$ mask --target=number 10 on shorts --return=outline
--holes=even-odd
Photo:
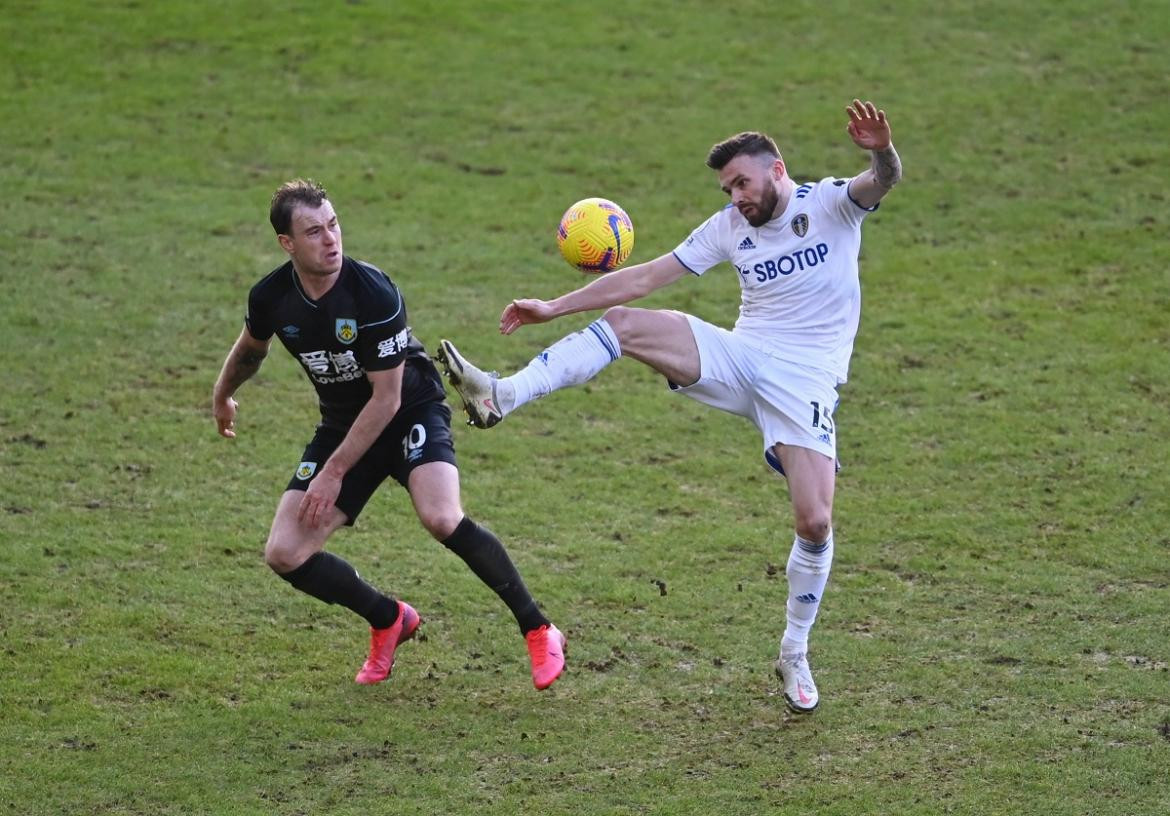
[[[403,455],[407,462],[411,462],[419,458],[423,452],[422,448],[426,440],[426,431],[422,424],[414,424],[409,433],[403,437],[402,441],[403,451]]]

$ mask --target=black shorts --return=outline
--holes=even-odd
[[[392,475],[405,489],[410,473],[418,466],[432,462],[446,462],[457,465],[450,425],[451,411],[447,404],[436,400],[415,405],[400,411],[364,455],[344,476],[336,504],[348,517],[346,525],[352,525],[369,499],[384,480]],[[316,434],[306,448],[299,465],[285,490],[306,490],[320,468],[344,439],[346,433],[319,425]]]

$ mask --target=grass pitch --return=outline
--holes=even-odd
[[[0,397],[0,465],[8,476],[0,507],[0,810],[11,814],[756,813],[1161,814],[1170,809],[1166,438],[1170,438],[1170,255],[1165,238],[1167,18],[1163,3],[811,4],[644,2],[597,9],[505,2],[425,4],[85,4],[14,2],[0,20],[2,305],[0,336],[9,363]],[[782,625],[783,565],[792,535],[786,492],[763,466],[752,427],[667,395],[658,377],[624,360],[589,385],[533,404],[493,432],[459,431],[466,508],[503,537],[534,592],[570,639],[570,671],[543,695],[531,690],[522,641],[499,602],[416,524],[405,497],[388,487],[334,547],[377,584],[410,600],[424,614],[423,638],[404,647],[392,682],[367,690],[350,682],[366,646],[361,621],[291,591],[264,568],[260,554],[274,504],[315,420],[312,390],[280,349],[241,393],[240,439],[218,440],[208,409],[211,384],[240,324],[247,287],[282,260],[265,218],[269,193],[286,177],[312,175],[331,189],[350,253],[384,267],[404,289],[416,333],[430,346],[451,335],[472,358],[509,371],[588,316],[497,336],[496,316],[511,296],[552,296],[580,281],[557,256],[552,232],[565,205],[591,194],[616,199],[635,219],[635,262],[669,250],[724,200],[701,161],[712,142],[748,127],[775,135],[797,179],[857,173],[867,162],[845,136],[843,106],[857,95],[888,110],[906,178],[864,229],[862,330],[838,417],[843,461],[836,511],[838,558],[812,646],[823,709],[803,720],[786,714],[770,667]],[[732,276],[716,271],[647,299],[730,326],[739,292]]]

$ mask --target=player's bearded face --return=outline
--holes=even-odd
[[[741,213],[752,227],[761,227],[772,219],[779,202],[779,197],[774,185],[768,177],[762,180],[762,188],[755,200],[743,199],[738,205]]]
[[[334,274],[340,270],[343,258],[342,240],[340,224],[330,202],[326,199],[319,208],[298,207],[293,214],[291,233],[285,246],[298,269],[306,274],[325,275]]]
[[[779,202],[779,195],[776,189],[774,169],[775,160],[767,156],[740,155],[730,161],[720,172],[721,185],[741,214],[754,227],[761,227],[773,218]]]

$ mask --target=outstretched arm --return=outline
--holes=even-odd
[[[848,131],[855,144],[872,152],[871,167],[857,176],[850,183],[849,193],[858,204],[868,209],[876,205],[902,177],[901,161],[892,143],[891,130],[884,111],[877,109],[869,100],[863,103],[856,99],[846,110],[849,116]]]
[[[213,389],[212,407],[219,434],[227,438],[235,438],[234,421],[237,409],[237,403],[232,397],[238,388],[258,371],[268,351],[271,340],[263,341],[255,339],[245,327],[229,352]]]
[[[602,275],[584,286],[550,301],[535,299],[516,299],[505,308],[500,320],[500,333],[510,334],[524,324],[542,323],[564,315],[623,304],[642,297],[679,279],[689,271],[671,252],[650,261]]]

